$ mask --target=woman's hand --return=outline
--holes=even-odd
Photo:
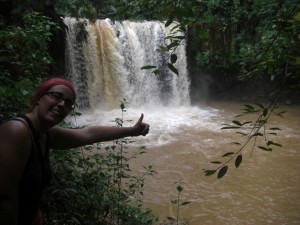
[[[146,123],[141,122],[143,121],[143,119],[144,115],[142,113],[139,119],[135,125],[130,129],[132,129],[132,133],[131,136],[137,136],[141,135],[146,136],[149,132],[150,125]]]

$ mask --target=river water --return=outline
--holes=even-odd
[[[137,174],[143,170],[141,166],[152,165],[157,174],[146,178],[144,193],[144,206],[150,208],[156,216],[163,220],[168,216],[176,218],[176,209],[172,207],[171,200],[176,199],[176,182],[182,182],[183,190],[180,199],[191,203],[180,207],[180,220],[187,219],[191,225],[212,224],[233,225],[300,224],[300,119],[300,106],[282,106],[281,111],[287,111],[284,118],[273,116],[268,122],[267,127],[281,127],[277,135],[268,135],[266,140],[278,143],[283,147],[272,146],[273,152],[267,152],[256,148],[252,151],[253,141],[243,151],[243,162],[237,170],[234,166],[234,162],[230,163],[227,175],[219,180],[215,175],[208,177],[204,176],[203,169],[214,169],[210,161],[225,160],[221,156],[226,152],[239,150],[232,142],[242,142],[246,141],[236,134],[234,130],[221,130],[222,125],[237,119],[233,117],[241,113],[242,103],[223,101],[208,102],[204,105],[191,106],[190,87],[192,83],[199,96],[203,97],[202,93],[208,88],[204,85],[195,88],[196,82],[189,77],[202,79],[202,74],[188,75],[185,41],[176,49],[177,60],[174,65],[178,70],[179,76],[164,68],[159,76],[148,71],[140,68],[151,65],[163,68],[163,62],[167,62],[170,56],[168,52],[161,51],[161,46],[168,46],[167,38],[173,31],[157,21],[121,21],[99,20],[92,22],[83,19],[65,18],[64,22],[68,27],[66,56],[68,77],[75,85],[77,92],[77,105],[86,112],[74,121],[77,125],[102,124],[109,125],[117,117],[122,116],[118,105],[121,99],[129,100],[127,111],[124,116],[125,120],[137,120],[142,112],[146,121],[151,125],[151,132],[145,137],[139,137],[129,146],[132,151],[144,145],[149,149],[147,153],[129,162],[133,172]],[[87,40],[81,41],[77,39],[78,21],[83,25],[87,35]],[[256,144],[263,145],[265,140],[259,137]],[[256,120],[255,116],[246,120]],[[124,124],[132,126],[133,122]]]
[[[130,163],[133,171],[137,174],[143,170],[142,166],[152,165],[157,174],[146,178],[144,193],[144,206],[151,209],[156,216],[165,221],[167,216],[176,217],[176,208],[172,207],[171,200],[177,199],[176,182],[182,182],[183,191],[180,197],[181,201],[188,201],[192,203],[180,207],[180,219],[187,219],[191,225],[227,224],[232,225],[272,224],[281,225],[300,224],[300,141],[300,106],[280,106],[280,111],[287,111],[284,117],[272,116],[267,126],[281,128],[277,135],[267,136],[269,140],[280,143],[282,147],[273,146],[273,151],[268,152],[255,148],[251,156],[253,141],[243,152],[243,162],[237,170],[233,162],[229,164],[229,169],[225,177],[218,179],[215,174],[207,178],[202,170],[216,167],[209,162],[222,159],[222,155],[229,151],[237,151],[237,146],[229,143],[238,141],[243,143],[244,139],[233,131],[221,130],[222,125],[236,119],[234,116],[241,113],[242,103],[230,102],[222,102],[211,102],[199,107],[155,108],[128,109],[125,115],[125,119],[136,121],[142,111],[145,115],[144,120],[152,125],[149,136],[136,138],[136,142],[128,146],[133,149],[145,145],[148,149],[146,154],[141,155]],[[121,115],[120,110],[104,111],[95,111],[83,115],[77,119],[79,123],[94,124],[110,124],[113,119]],[[258,140],[258,144],[264,141]]]

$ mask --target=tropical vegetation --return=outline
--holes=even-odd
[[[169,35],[166,46],[161,46],[161,50],[172,52],[183,40],[187,40],[188,48],[189,66],[210,74],[215,79],[223,83],[223,88],[246,84],[255,90],[256,83],[263,83],[262,87],[269,90],[263,103],[250,104],[244,105],[244,114],[255,113],[259,115],[256,121],[233,120],[231,124],[226,124],[223,129],[240,129],[246,126],[255,126],[250,133],[237,132],[245,138],[245,143],[234,143],[241,146],[236,152],[228,152],[224,154],[225,162],[213,161],[217,168],[204,170],[206,175],[218,174],[219,178],[225,176],[230,161],[234,160],[236,168],[241,164],[243,147],[249,140],[264,136],[263,130],[271,114],[282,116],[283,112],[276,112],[277,103],[281,101],[282,96],[287,96],[295,102],[299,101],[300,81],[300,0],[160,0],[133,0],[129,1],[101,0],[97,1],[81,0],[14,1],[1,0],[0,31],[0,121],[16,115],[29,107],[29,97],[40,81],[58,71],[64,72],[63,49],[54,46],[63,46],[65,27],[60,20],[60,16],[68,16],[93,20],[107,18],[114,20],[162,20],[168,27],[174,20],[179,24],[174,28],[183,32],[183,36]],[[146,151],[144,147],[139,148],[133,156],[124,155],[127,144],[132,140],[117,140],[112,146],[104,146],[100,143],[80,149],[60,153],[56,152],[52,155],[54,172],[53,185],[48,189],[43,206],[47,224],[158,224],[157,220],[148,209],[142,209],[142,192],[145,176],[156,173],[151,167],[144,167],[145,171],[139,176],[131,176],[128,162],[131,157],[136,157]],[[176,55],[170,53],[170,61],[165,65],[180,77],[175,66]],[[260,150],[271,151],[273,146],[280,146],[279,143],[267,141],[265,146],[259,146]],[[159,77],[160,71],[155,65],[146,65],[143,69],[147,69]],[[181,202],[179,198],[171,202],[179,208],[189,202]],[[168,224],[180,224],[179,218],[168,218]],[[270,128],[269,135],[274,135],[279,128],[275,126]],[[82,151],[88,152],[92,147],[97,152],[83,155]],[[180,184],[176,187],[179,195],[184,190]],[[124,116],[116,120],[116,124],[121,126]],[[123,116],[124,108],[123,101],[120,106]],[[195,77],[191,76],[192,83]]]

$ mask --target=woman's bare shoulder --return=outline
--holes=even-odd
[[[13,120],[9,120],[1,124],[0,129],[0,141],[6,141],[10,140],[19,141],[24,141],[24,140],[29,138],[29,132],[25,121]]]

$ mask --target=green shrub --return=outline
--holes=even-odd
[[[43,199],[43,208],[46,224],[52,225],[65,224],[80,224],[84,225],[103,224],[107,225],[114,224],[146,225],[155,224],[156,219],[151,213],[151,211],[142,207],[142,201],[144,182],[145,177],[155,173],[151,166],[144,167],[144,172],[137,176],[132,175],[129,163],[130,160],[146,152],[146,147],[140,147],[135,151],[131,149],[130,154],[126,151],[128,147],[127,145],[133,141],[129,138],[124,138],[113,142],[112,146],[105,146],[99,143],[81,148],[61,151],[52,151],[51,159],[54,175],[52,184],[47,190]],[[123,118],[117,118],[115,121],[118,127],[123,125]],[[122,112],[124,112],[124,104],[121,104]]]
[[[52,37],[51,29],[58,29],[58,26],[47,17],[35,12],[29,12],[23,15],[22,23],[17,25],[6,25],[4,21],[0,19],[0,93],[0,120],[13,116],[29,107],[29,103],[28,99],[35,89],[37,84],[40,83],[41,79],[47,76],[49,66],[52,62],[52,59],[49,54],[48,50],[50,38]]]

